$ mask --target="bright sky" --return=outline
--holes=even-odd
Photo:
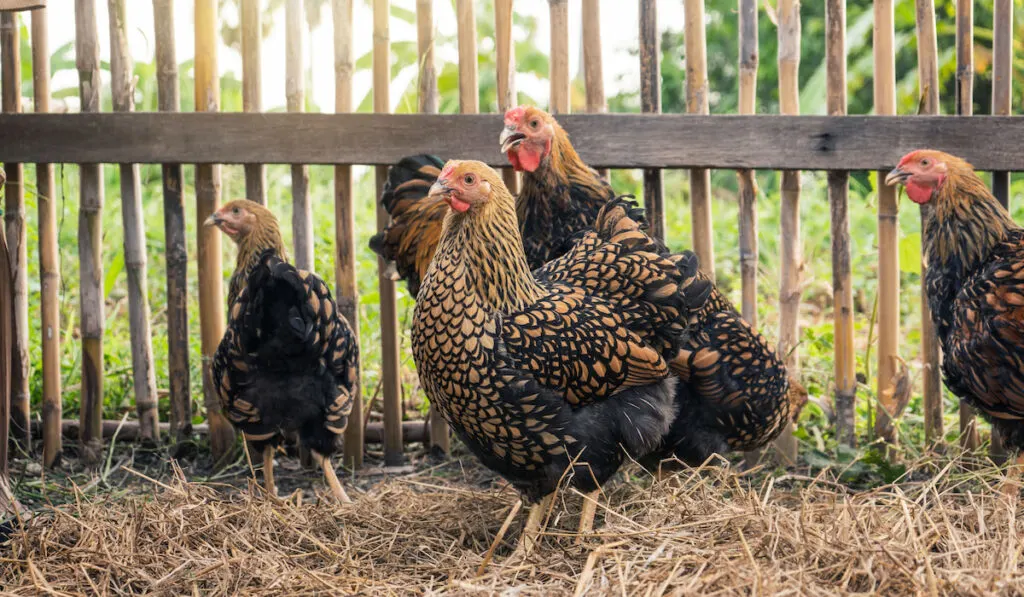
[[[639,89],[638,59],[627,52],[638,47],[638,3],[619,0],[601,0],[601,33],[604,44],[603,64],[606,93],[609,97],[624,89]],[[334,107],[333,34],[329,9],[325,9],[322,26],[314,33],[312,43],[313,101],[326,111]],[[263,44],[263,104],[266,110],[284,106],[285,38],[283,10],[274,20],[274,29]],[[138,59],[151,60],[153,55],[153,18],[152,3],[146,0],[127,0],[131,54]],[[74,0],[49,0],[49,40],[51,53],[75,37]],[[193,2],[178,0],[175,4],[176,43],[179,63],[192,57],[194,50],[193,21]],[[369,5],[361,0],[355,0],[354,29],[356,58],[372,49],[372,14]],[[519,0],[514,6],[515,11],[540,16],[538,39],[544,52],[549,50],[548,3],[542,0]],[[570,67],[573,74],[580,68],[581,0],[570,0]],[[434,9],[436,26],[440,35],[454,34],[456,29],[452,3],[447,0],[436,0]],[[658,0],[659,29],[671,23],[678,29],[682,27],[683,10],[681,1]],[[520,90],[545,103],[549,94],[547,83],[520,75],[516,84]],[[109,58],[109,41],[107,3],[97,0],[101,55],[104,60]],[[221,72],[233,71],[241,79],[241,56],[223,46],[219,56]],[[392,41],[416,40],[415,27],[393,18],[390,24]],[[355,101],[359,101],[371,86],[370,72],[358,72],[354,84]],[[54,81],[54,89],[77,85],[77,74],[65,73]],[[409,81],[403,78],[392,82],[392,100],[396,102]],[[457,61],[456,49],[452,47],[438,52],[437,61]],[[414,0],[393,0],[393,4],[413,10],[416,6]],[[237,14],[225,16],[237,23]],[[515,31],[516,39],[523,37],[523,31]],[[308,40],[304,44],[304,53],[310,47]]]

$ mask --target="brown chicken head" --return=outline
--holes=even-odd
[[[894,169],[886,177],[884,182],[888,185],[900,184],[904,186],[910,199],[918,204],[928,203],[942,187],[951,171],[958,170],[965,167],[970,171],[970,166],[960,158],[935,150],[916,150],[905,155]]]
[[[454,212],[462,214],[473,211],[478,211],[480,207],[488,203],[496,196],[495,190],[505,188],[500,176],[492,169],[482,162],[470,160],[448,160],[429,192],[430,197],[443,199]]]
[[[274,223],[276,229],[276,219],[271,211],[258,203],[247,199],[236,199],[224,204],[204,221],[204,226],[215,226],[235,242],[240,243],[255,231],[263,229],[268,223]]]
[[[523,105],[508,110],[503,118],[505,126],[500,135],[499,140],[502,152],[506,154],[509,161],[516,171],[534,172],[545,158],[550,154],[558,125],[552,116],[536,107]]]

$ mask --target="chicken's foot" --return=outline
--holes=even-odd
[[[579,544],[583,542],[584,536],[592,531],[598,503],[597,499],[600,494],[600,489],[596,489],[583,495],[583,501],[578,529],[578,536],[575,543]]]
[[[336,499],[343,503],[352,503],[337,477],[332,464],[330,458],[320,454],[315,451],[311,451],[313,458],[322,468],[327,483]]]
[[[521,558],[532,552],[539,540],[540,528],[550,507],[554,497],[553,493],[544,497],[538,503],[531,506],[528,516],[517,547],[510,559]]]
[[[1001,493],[1010,498],[1018,496],[1021,488],[1020,483],[1021,471],[1024,466],[1024,452],[1020,452],[1016,456],[1009,468],[1000,489]]]

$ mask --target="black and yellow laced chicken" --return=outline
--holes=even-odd
[[[464,443],[490,468],[508,479],[532,505],[522,544],[528,550],[551,496],[568,470],[569,484],[585,492],[593,492],[618,469],[626,457],[641,458],[658,450],[678,411],[675,394],[677,380],[662,355],[678,353],[687,330],[684,324],[710,293],[710,283],[697,277],[697,258],[691,252],[672,258],[647,236],[633,217],[641,211],[621,198],[608,203],[596,218],[594,230],[584,234],[572,250],[547,265],[541,280],[531,273],[517,222],[514,200],[497,173],[479,161],[450,161],[430,190],[430,195],[450,205],[436,254],[424,278],[413,319],[412,348],[422,384],[429,398]],[[596,504],[592,495],[585,500],[580,530],[591,528]]]
[[[348,322],[339,312],[326,283],[316,275],[288,264],[277,220],[267,208],[249,200],[237,200],[225,204],[204,222],[217,227],[239,245],[238,261],[229,286],[229,324],[212,361],[212,377],[224,413],[257,451],[263,451],[265,485],[269,494],[274,496],[273,454],[286,433],[297,433],[301,444],[311,451],[336,499],[350,501],[337,478],[331,460],[347,424],[353,401],[352,392],[358,376],[358,345]]]
[[[501,149],[515,169],[523,173],[521,191],[516,200],[516,209],[529,268],[535,269],[568,251],[572,246],[578,233],[593,226],[599,209],[614,197],[611,187],[599,174],[584,163],[575,150],[566,132],[550,114],[531,106],[519,106],[506,112],[499,140]],[[444,164],[439,158],[429,155],[406,157],[391,168],[380,200],[393,220],[386,229],[371,238],[370,248],[394,266],[398,279],[406,280],[410,293],[415,296],[437,245],[448,206],[428,193]]]
[[[924,250],[928,265],[925,280],[929,305],[943,352],[942,370],[946,386],[957,396],[980,411],[1000,433],[1006,445],[1017,451],[1016,466],[1024,465],[1024,228],[1017,225],[968,163],[958,157],[932,150],[918,150],[905,155],[886,178],[886,183],[903,185],[909,198],[924,209],[925,219],[923,233]],[[1018,484],[1015,480],[1003,488],[1015,492]]]

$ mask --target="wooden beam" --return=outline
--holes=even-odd
[[[0,145],[0,161],[71,163],[282,163],[387,165],[415,153],[479,159],[495,166],[507,166],[507,159],[498,151],[497,136],[503,126],[501,115],[214,113],[185,113],[83,114],[0,114],[4,143]],[[1024,133],[1024,116],[976,116],[972,118],[909,116],[829,116],[636,114],[566,114],[558,117],[583,158],[591,166],[621,168],[678,168],[848,170],[890,170],[903,154],[925,146],[959,155],[981,170],[1024,171],[1024,154],[1016,149]]]
[[[0,0],[0,12],[9,12],[31,10],[42,8],[45,8],[47,4],[46,0]]]

